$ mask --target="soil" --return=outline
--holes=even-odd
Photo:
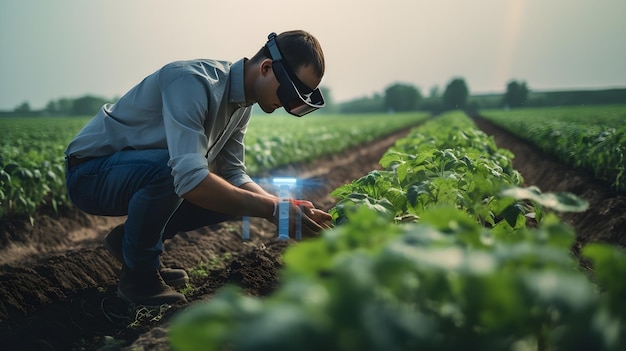
[[[55,210],[43,209],[31,218],[16,218],[0,221],[0,350],[169,350],[167,339],[167,324],[170,317],[185,306],[174,306],[166,310],[153,310],[129,305],[116,297],[117,277],[121,265],[101,246],[101,239],[115,226],[124,221],[123,217],[96,217],[85,214],[72,207]],[[241,221],[232,221],[190,232],[181,233],[165,243],[162,259],[165,266],[185,268],[189,273],[194,290],[187,295],[190,303],[209,299],[225,284],[239,284],[249,295],[266,296],[278,287],[282,252],[296,241],[278,241],[274,225],[259,219],[251,219],[251,240],[241,240]],[[477,125],[494,138],[498,146],[511,150],[515,154],[514,165],[521,173],[528,185],[537,185],[543,192],[570,191],[590,201],[590,209],[583,213],[562,215],[563,220],[575,228],[578,234],[578,244],[573,248],[575,252],[587,242],[605,241],[626,247],[626,196],[615,192],[606,184],[594,180],[587,172],[568,168],[481,118],[475,118]],[[336,201],[328,194],[335,188],[380,167],[377,160],[397,139],[407,135],[405,130],[340,154],[324,157],[314,161],[285,167],[268,172],[260,177],[293,176],[309,180],[300,197],[311,200],[318,208],[329,210]]]

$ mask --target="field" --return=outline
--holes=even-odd
[[[242,241],[240,220],[180,235],[165,243],[164,264],[185,268],[193,280],[185,293],[194,304],[157,310],[128,306],[115,297],[117,264],[100,245],[101,238],[124,218],[97,218],[80,213],[59,197],[53,203],[45,193],[32,207],[6,206],[0,229],[0,348],[5,349],[93,350],[98,349],[169,350],[169,334],[178,349],[193,350],[212,345],[230,345],[239,350],[258,349],[365,349],[376,350],[429,349],[538,350],[565,349],[624,350],[624,305],[620,299],[626,288],[617,278],[626,274],[626,259],[619,247],[626,247],[626,197],[615,182],[577,165],[571,166],[480,116],[471,120],[455,112],[441,117],[409,116],[402,125],[383,130],[396,115],[350,117],[334,116],[322,123],[293,129],[293,142],[268,133],[286,127],[285,121],[260,120],[250,128],[248,160],[257,178],[291,175],[310,180],[302,195],[336,216],[337,228],[314,240],[303,243],[276,241],[274,225],[252,220],[251,241]],[[29,152],[17,147],[31,142],[13,140],[2,145],[3,168],[13,183],[28,178],[28,170],[40,185],[50,166],[49,185],[55,182],[62,155],[5,169]],[[75,127],[58,120],[58,132],[37,134],[42,143],[30,158],[50,149],[55,156],[67,141],[56,137]],[[502,197],[497,194],[503,183],[529,196]],[[569,192],[588,202],[588,209],[574,198],[562,195]],[[527,186],[538,186],[542,194],[521,191]],[[279,159],[287,148],[295,159]],[[613,246],[592,246],[593,242],[610,242]],[[15,183],[27,191],[29,182]],[[29,140],[30,130],[19,140]],[[563,196],[546,200],[551,193]],[[337,140],[354,142],[342,146]],[[355,207],[372,209],[354,212]]]
[[[65,193],[64,176],[64,149],[73,137],[89,118],[44,118],[0,118],[0,181],[0,217],[15,215],[30,215],[39,207],[47,205],[56,209],[57,205],[68,205],[68,200]],[[337,152],[354,145],[372,140],[380,136],[425,118],[425,114],[402,114],[386,119],[376,115],[359,115],[337,118],[337,116],[324,115],[301,123],[286,116],[267,117],[263,116],[250,122],[251,132],[247,134],[246,164],[250,175],[255,176],[260,172],[289,163],[306,161]]]
[[[486,111],[482,114],[491,121],[535,145],[543,151],[553,156],[568,165],[585,169],[590,172],[597,178],[611,183],[615,189],[622,191],[626,190],[626,109],[622,106],[607,106],[602,108],[592,107],[528,109],[519,111]]]

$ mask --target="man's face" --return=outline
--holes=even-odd
[[[278,108],[282,107],[282,104],[277,95],[277,91],[280,84],[277,79],[272,69],[271,60],[267,58],[261,65],[262,73],[262,79],[259,79],[257,86],[257,103],[262,110],[267,113],[271,113]],[[302,66],[296,71],[296,75],[300,81],[312,90],[320,84],[321,80],[316,74],[312,66]]]

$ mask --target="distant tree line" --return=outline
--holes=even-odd
[[[468,86],[463,77],[454,77],[446,86],[441,95],[438,87],[431,88],[429,96],[423,97],[419,89],[409,84],[401,83],[396,83],[386,88],[383,94],[375,94],[371,97],[358,98],[335,106],[335,111],[344,113],[385,112],[418,110],[439,113],[447,110],[462,109],[471,113],[480,109],[513,108],[582,105],[617,104],[626,104],[626,89],[617,89],[570,91],[532,92],[524,81],[511,80],[507,83],[504,94],[485,94],[471,95]]]
[[[89,95],[76,98],[62,98],[49,101],[45,108],[38,110],[32,109],[28,102],[24,102],[19,105],[12,111],[0,111],[0,116],[82,116],[95,115],[100,108],[106,103],[111,102],[111,100],[106,98]]]
[[[469,90],[463,78],[457,77],[449,82],[442,95],[437,87],[432,87],[429,97],[424,97],[418,88],[410,84],[402,83],[395,83],[389,86],[385,89],[383,94],[376,94],[372,97],[364,97],[340,104],[337,108],[338,112],[347,113],[382,112],[399,112],[421,110],[436,112],[454,109],[461,109],[465,108],[469,94]]]
[[[529,89],[526,82],[514,80],[508,81],[503,94],[480,94],[472,95],[463,77],[454,77],[449,81],[442,94],[437,86],[431,88],[429,96],[424,96],[416,86],[410,84],[397,82],[386,87],[382,93],[377,93],[370,97],[364,97],[337,104],[332,99],[331,90],[327,87],[320,87],[326,101],[326,107],[320,110],[320,113],[370,113],[416,111],[428,111],[434,113],[439,113],[447,110],[462,109],[471,113],[483,109],[561,106],[610,104],[626,104],[626,88],[617,89],[534,92]],[[94,115],[106,103],[113,101],[99,96],[86,95],[78,98],[62,98],[50,101],[43,110],[33,110],[28,102],[24,102],[16,107],[13,111],[0,111],[0,117],[5,116],[83,116]]]

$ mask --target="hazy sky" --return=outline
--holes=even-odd
[[[531,90],[626,87],[626,0],[327,0],[296,1],[292,0],[221,0],[0,0],[0,110],[10,110],[26,100],[36,109],[44,107],[49,100],[92,94],[109,98],[121,95],[144,77],[171,60],[209,58],[233,61],[245,56],[250,57],[264,44],[268,33],[300,28],[309,31],[320,40],[325,54],[327,69],[322,85],[329,87],[334,101],[343,101],[380,92],[394,82],[412,83],[426,96],[434,85],[442,90],[453,77],[464,77],[471,93],[502,92],[510,79],[525,80]]]

